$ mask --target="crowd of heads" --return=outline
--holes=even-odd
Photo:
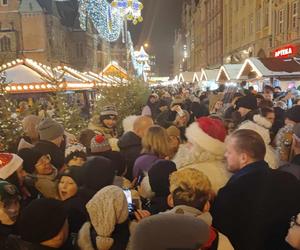
[[[227,218],[235,218],[227,207],[226,199],[231,200],[234,208],[241,206],[265,217],[266,213],[258,211],[252,196],[258,197],[246,188],[245,183],[249,183],[264,195],[259,202],[265,201],[271,189],[283,194],[300,184],[300,109],[297,91],[283,91],[278,87],[265,86],[260,94],[251,86],[229,91],[222,85],[217,91],[201,91],[193,85],[177,88],[158,88],[153,90],[140,114],[133,114],[123,120],[123,133],[117,128],[118,108],[111,104],[103,107],[99,113],[91,117],[88,125],[77,138],[52,117],[44,109],[37,115],[29,114],[22,119],[23,135],[16,143],[15,152],[0,152],[0,249],[38,249],[43,246],[52,249],[79,249],[84,250],[97,249],[101,250],[116,249],[148,250],[159,249],[247,249],[240,240],[243,229],[228,229],[240,226],[239,221],[224,222]],[[253,249],[267,249],[265,240],[274,240],[270,225],[278,226],[276,244],[300,249],[300,201],[300,193],[291,197],[285,195],[290,209],[282,209],[280,218],[275,211],[269,221],[259,224],[265,229],[270,231],[270,235],[264,234],[256,238],[249,237]],[[289,180],[289,184],[282,189],[279,180]],[[275,205],[281,198],[271,196]],[[287,218],[293,216],[290,226]]]

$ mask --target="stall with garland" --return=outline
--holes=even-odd
[[[244,63],[241,69],[238,74],[237,79],[241,81],[246,81],[249,85],[254,87],[257,91],[261,91],[265,85],[270,85],[274,87],[279,86],[284,90],[300,86],[300,62],[298,59],[294,58],[248,58]]]

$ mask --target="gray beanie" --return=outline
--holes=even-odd
[[[55,139],[64,134],[64,130],[63,126],[54,120],[53,120],[50,118],[46,118],[39,123],[38,128],[39,135],[41,140],[46,140],[50,141]]]

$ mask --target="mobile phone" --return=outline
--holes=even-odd
[[[136,188],[138,185],[139,187],[144,177],[141,173],[138,177],[136,184]]]
[[[134,212],[136,211],[136,207],[134,203],[133,202],[131,192],[129,189],[123,189],[123,191],[127,200],[128,206],[129,219],[134,220],[132,219],[136,219],[135,218]]]

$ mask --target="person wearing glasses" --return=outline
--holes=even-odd
[[[292,217],[291,220],[290,224],[290,228],[286,237],[286,241],[294,248],[296,249],[300,249],[300,213],[297,215]]]
[[[18,154],[23,160],[23,167],[26,173],[25,180],[25,186],[28,188],[32,198],[40,196],[40,195],[46,198],[58,198],[57,183],[57,178],[58,172],[56,168],[52,165],[51,161],[51,157],[49,154],[45,154],[33,148],[29,149],[23,149],[18,152]]]

